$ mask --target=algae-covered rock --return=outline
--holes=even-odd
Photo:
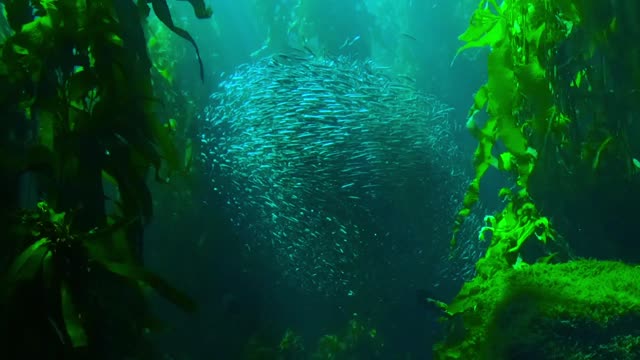
[[[534,264],[498,271],[488,279],[478,277],[464,285],[461,291],[447,309],[448,318],[444,321],[448,326],[448,333],[443,341],[434,347],[437,359],[574,359],[640,359],[640,267],[612,261],[579,260],[558,264]]]

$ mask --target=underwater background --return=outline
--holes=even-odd
[[[640,201],[640,127],[640,7],[634,0],[142,0],[0,0],[0,117],[3,128],[0,146],[0,255],[0,357],[10,359],[448,359],[640,359],[640,298],[637,205]]]
[[[176,358],[241,358],[250,339],[276,347],[288,328],[300,337],[309,357],[323,335],[334,334],[343,337],[353,320],[365,328],[359,336],[366,338],[373,329],[376,337],[360,340],[353,358],[431,358],[432,344],[439,338],[438,311],[421,302],[420,292],[444,299],[453,296],[460,282],[471,277],[482,246],[470,241],[465,253],[449,259],[450,229],[472,171],[469,154],[475,144],[463,128],[469,101],[484,77],[480,50],[451,62],[459,45],[455,38],[466,28],[473,2],[413,1],[220,1],[212,5],[215,19],[203,22],[189,19],[180,24],[197,39],[207,72],[204,86],[197,81],[191,53],[178,65],[176,80],[185,91],[213,94],[195,122],[203,165],[191,197],[192,205],[177,214],[172,201],[159,200],[157,220],[147,231],[146,264],[180,285],[203,306],[196,318],[176,315],[179,328],[161,346]],[[174,18],[188,17],[190,8],[174,5]],[[469,222],[480,225],[481,218]]]

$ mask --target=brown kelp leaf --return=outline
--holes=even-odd
[[[179,36],[185,39],[190,42],[194,46],[199,64],[200,68],[200,77],[203,82],[204,80],[204,69],[201,57],[196,42],[188,32],[174,25],[171,15],[170,10],[167,4],[166,0],[152,0],[152,6],[155,13],[158,18],[172,31]]]
[[[107,261],[103,261],[99,259],[96,259],[108,270],[113,273],[129,279],[139,281],[151,287],[162,296],[177,306],[188,312],[193,312],[197,310],[197,306],[194,301],[184,294],[170,285],[164,280],[155,274],[139,266],[129,264]]]

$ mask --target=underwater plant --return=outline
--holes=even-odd
[[[195,45],[190,35],[174,25],[166,0],[126,1],[45,0],[41,1],[9,0],[2,2],[6,22],[0,47],[0,98],[3,132],[0,142],[0,174],[2,178],[2,232],[4,256],[0,261],[5,287],[2,299],[2,355],[16,359],[22,357],[121,359],[127,357],[154,358],[143,335],[157,325],[146,307],[141,285],[153,287],[170,300],[188,310],[196,308],[191,301],[142,266],[143,233],[153,214],[151,193],[147,185],[148,173],[163,184],[182,171],[184,162],[179,158],[170,127],[164,125],[155,108],[159,95],[153,88],[143,24],[151,9],[169,29]],[[200,0],[189,0],[198,18],[210,18],[211,10]],[[204,72],[200,62],[201,78]]]
[[[95,229],[85,233],[71,233],[72,217],[67,217],[65,213],[57,213],[44,202],[39,202],[36,211],[26,211],[20,216],[21,220],[20,226],[30,233],[26,241],[31,244],[11,264],[5,282],[3,298],[11,302],[17,293],[17,289],[34,280],[42,281],[46,292],[45,297],[55,304],[59,301],[62,312],[50,314],[49,320],[58,331],[63,328],[67,331],[57,333],[63,343],[68,339],[72,347],[77,348],[87,346],[88,338],[84,329],[82,313],[77,310],[73,296],[74,292],[83,291],[77,286],[82,283],[83,273],[87,274],[100,268],[135,282],[140,282],[155,289],[177,305],[188,311],[194,311],[196,306],[193,302],[152,273],[132,261],[124,261],[115,257],[116,252],[111,248],[113,240],[124,241],[123,233],[118,231],[127,223],[115,223],[101,229]],[[55,317],[59,315],[63,316],[59,324]]]
[[[268,341],[255,336],[250,338],[245,348],[243,359],[260,359],[264,360],[271,359],[312,359],[316,360],[335,359],[375,359],[382,358],[382,351],[385,346],[381,336],[368,320],[361,319],[356,313],[337,333],[323,335],[318,338],[315,346],[311,349],[305,348],[303,338],[291,329],[286,329],[279,343],[276,347]]]
[[[619,30],[618,16],[638,7],[628,2],[615,5],[586,0],[549,1],[545,0],[482,0],[473,14],[469,27],[459,38],[466,43],[457,52],[476,47],[489,47],[488,80],[476,93],[466,126],[479,143],[474,155],[475,177],[471,182],[456,220],[451,246],[456,247],[458,229],[479,199],[481,180],[490,168],[495,168],[511,177],[514,183],[511,188],[499,190],[506,206],[498,215],[486,217],[479,239],[491,241],[487,253],[476,263],[477,277],[466,284],[445,311],[449,330],[443,341],[434,348],[437,359],[449,359],[572,358],[632,358],[637,357],[637,332],[625,324],[637,322],[638,310],[623,289],[631,289],[634,267],[616,262],[569,259],[571,248],[558,255],[550,249],[562,247],[563,233],[557,231],[548,213],[553,211],[548,205],[590,196],[584,178],[590,183],[632,185],[630,181],[610,181],[612,177],[628,178],[624,171],[606,172],[600,168],[621,169],[620,163],[633,164],[628,138],[638,134],[631,125],[604,118],[599,102],[607,103],[606,85],[595,80],[609,70],[601,58],[620,56],[622,50],[632,46]],[[623,56],[626,69],[632,69],[631,87],[638,86],[639,59],[636,48]],[[606,242],[606,238],[589,239],[586,234],[573,242]],[[531,238],[538,238],[541,251],[531,251]],[[611,190],[610,195],[631,189],[623,186]],[[584,210],[565,207],[564,211],[584,214]],[[625,107],[635,104],[625,92]],[[552,194],[553,200],[545,200],[545,194]],[[584,100],[576,101],[578,93]]]

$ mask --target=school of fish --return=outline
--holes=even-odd
[[[460,202],[468,178],[453,138],[456,127],[449,116],[452,109],[434,97],[417,90],[413,80],[392,74],[372,61],[355,60],[347,57],[318,57],[300,52],[274,55],[239,67],[219,84],[219,89],[211,97],[211,104],[204,112],[200,137],[202,153],[200,157],[232,223],[243,234],[247,254],[274,259],[285,279],[307,289],[327,294],[356,295],[371,279],[371,267],[376,266],[378,272],[393,264],[393,252],[406,251],[396,257],[408,262],[414,260],[408,255],[421,256],[423,251],[390,244],[407,235],[401,230],[390,230],[386,221],[395,208],[403,206],[397,195],[408,187],[425,191],[424,202],[418,210],[424,213],[424,224],[407,224],[406,229],[424,228],[413,233],[429,232],[429,238],[415,240],[428,250],[432,243],[448,244],[451,222]]]

